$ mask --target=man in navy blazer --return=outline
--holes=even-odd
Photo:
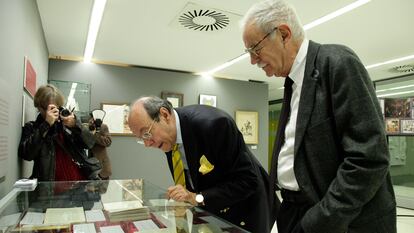
[[[159,148],[166,153],[169,166],[174,178],[174,174],[171,151],[174,145],[178,144],[185,170],[185,187],[179,184],[168,188],[168,196],[177,201],[184,201],[199,206],[220,217],[251,232],[264,233],[270,232],[272,223],[271,219],[268,183],[268,175],[252,153],[248,149],[241,134],[232,118],[226,113],[220,109],[204,105],[192,105],[174,109],[168,101],[155,97],[142,97],[132,104],[129,119],[129,124],[132,131],[143,144],[147,147]],[[201,201],[196,199],[201,196]]]
[[[352,50],[342,45],[322,45],[306,39],[303,29],[293,8],[283,1],[270,0],[257,3],[249,9],[243,20],[243,39],[252,63],[263,69],[267,76],[286,77],[285,100],[292,99],[284,104],[282,113],[290,114],[283,127],[279,127],[274,150],[270,175],[270,187],[273,195],[275,190],[280,189],[283,199],[279,212],[275,214],[279,233],[303,232],[312,233],[396,233],[396,203],[389,172],[389,155],[381,110],[372,83],[364,66]]]

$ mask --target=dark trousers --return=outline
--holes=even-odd
[[[300,223],[302,218],[307,211],[311,206],[307,200],[299,192],[295,192],[282,190],[282,198],[283,198],[277,218],[277,223],[278,233],[304,233],[304,232]]]

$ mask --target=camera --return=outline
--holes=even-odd
[[[96,128],[96,131],[99,131],[101,127],[102,123],[102,120],[101,119],[98,119],[94,120],[92,124],[89,125],[89,129],[92,131],[94,131]]]
[[[96,131],[100,131],[101,126],[103,122],[104,116],[105,118],[106,112],[103,110],[99,109],[95,109],[89,114],[90,116],[91,121],[89,127],[90,130],[92,131],[96,129]]]
[[[62,107],[57,108],[59,109],[59,115],[64,116],[62,117],[66,117],[70,115],[71,115],[71,113],[73,112],[68,109],[61,106]]]

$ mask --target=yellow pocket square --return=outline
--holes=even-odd
[[[200,163],[199,172],[203,174],[204,175],[210,172],[214,169],[214,165],[213,165],[209,162],[205,156],[204,154],[200,159]]]

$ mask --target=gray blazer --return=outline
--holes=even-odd
[[[306,233],[368,233],[375,232],[396,233],[396,203],[389,172],[389,155],[382,115],[372,82],[365,68],[355,53],[347,47],[339,45],[321,45],[310,41],[306,63],[305,73],[299,105],[295,138],[294,159],[294,171],[300,188],[307,194],[314,204],[303,217],[301,224]]]

